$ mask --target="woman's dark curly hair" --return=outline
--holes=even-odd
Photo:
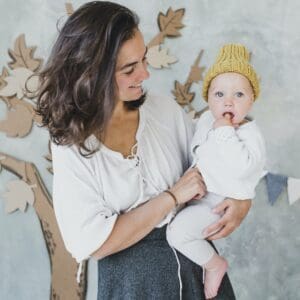
[[[42,116],[42,124],[49,129],[51,140],[57,145],[76,145],[83,156],[83,149],[85,156],[93,153],[98,149],[89,149],[85,144],[86,138],[92,134],[104,132],[106,126],[112,114],[115,105],[116,93],[115,72],[117,56],[123,43],[133,37],[139,22],[138,16],[127,8],[117,4],[105,1],[94,1],[83,5],[71,15],[63,27],[54,45],[44,70],[39,74],[41,83],[38,96],[36,112]],[[124,102],[128,109],[136,109],[144,102],[144,94],[139,100]]]

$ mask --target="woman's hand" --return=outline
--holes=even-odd
[[[247,214],[251,206],[252,200],[238,200],[226,198],[218,205],[212,211],[223,216],[215,223],[209,226],[204,230],[203,235],[208,237],[209,240],[214,240],[222,238],[227,236],[233,232],[241,223]]]
[[[196,197],[199,199],[203,197],[206,193],[206,186],[201,175],[197,169],[196,168],[192,168],[187,170],[184,174],[176,183],[170,190],[175,196],[179,204],[182,204],[187,202],[191,200]]]

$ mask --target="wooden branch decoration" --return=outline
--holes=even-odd
[[[66,11],[68,16],[71,16],[73,14],[74,10],[72,3],[68,2],[66,2],[65,5]]]
[[[48,149],[49,153],[43,157],[47,160],[47,161],[51,163],[51,166],[47,168],[48,172],[52,174],[53,174],[52,159],[51,147],[51,143],[49,139],[48,145]]]
[[[201,58],[203,54],[203,50],[201,50],[194,63],[191,68],[190,72],[186,81],[184,84],[181,84],[176,80],[174,84],[175,88],[172,92],[175,97],[177,102],[182,106],[187,106],[189,111],[190,112],[195,110],[191,104],[195,96],[195,93],[191,92],[190,91],[191,85],[198,82],[203,79],[203,73],[205,69],[205,67],[200,67],[198,66],[200,62]]]
[[[34,164],[27,162],[21,161],[5,153],[0,153],[0,163],[3,168],[13,173],[28,185],[33,187],[34,201],[33,206],[38,216],[49,255],[51,267],[51,292],[50,299],[76,299],[81,300],[85,299],[86,290],[87,286],[86,281],[87,265],[86,261],[83,265],[83,270],[81,274],[81,279],[80,284],[77,284],[76,277],[78,266],[76,262],[66,250],[59,231],[55,217],[51,199],[47,190]]]

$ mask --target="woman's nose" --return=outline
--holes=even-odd
[[[150,74],[147,67],[147,64],[145,64],[144,66],[143,64],[143,69],[141,70],[143,70],[142,74],[143,78],[143,80],[145,80],[149,78]]]
[[[138,74],[139,78],[139,81],[142,81],[147,79],[148,77],[149,79],[150,74],[147,68],[147,65],[148,64],[144,63],[143,64],[142,63]]]

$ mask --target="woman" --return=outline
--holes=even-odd
[[[52,141],[52,153],[54,174],[53,189],[53,199],[56,216],[67,249],[79,263],[92,256],[98,260],[98,299],[180,299],[204,299],[201,268],[171,249],[166,242],[165,233],[166,226],[178,208],[195,197],[202,197],[205,193],[205,186],[199,173],[193,169],[186,171],[189,166],[189,145],[192,134],[192,125],[180,107],[171,99],[154,95],[145,95],[141,84],[149,77],[146,60],[146,49],[142,35],[138,28],[138,18],[131,10],[117,4],[102,1],[85,4],[72,14],[62,29],[54,46],[46,67],[41,76],[42,87],[38,102],[37,111],[42,115],[44,125],[48,127]],[[219,213],[227,211],[219,222],[209,227],[208,232],[219,230],[211,239],[219,238],[227,235],[237,227],[248,211],[251,203],[227,199],[218,208]],[[235,299],[229,280],[226,276],[221,287],[218,299]],[[177,278],[178,266],[182,270]]]

